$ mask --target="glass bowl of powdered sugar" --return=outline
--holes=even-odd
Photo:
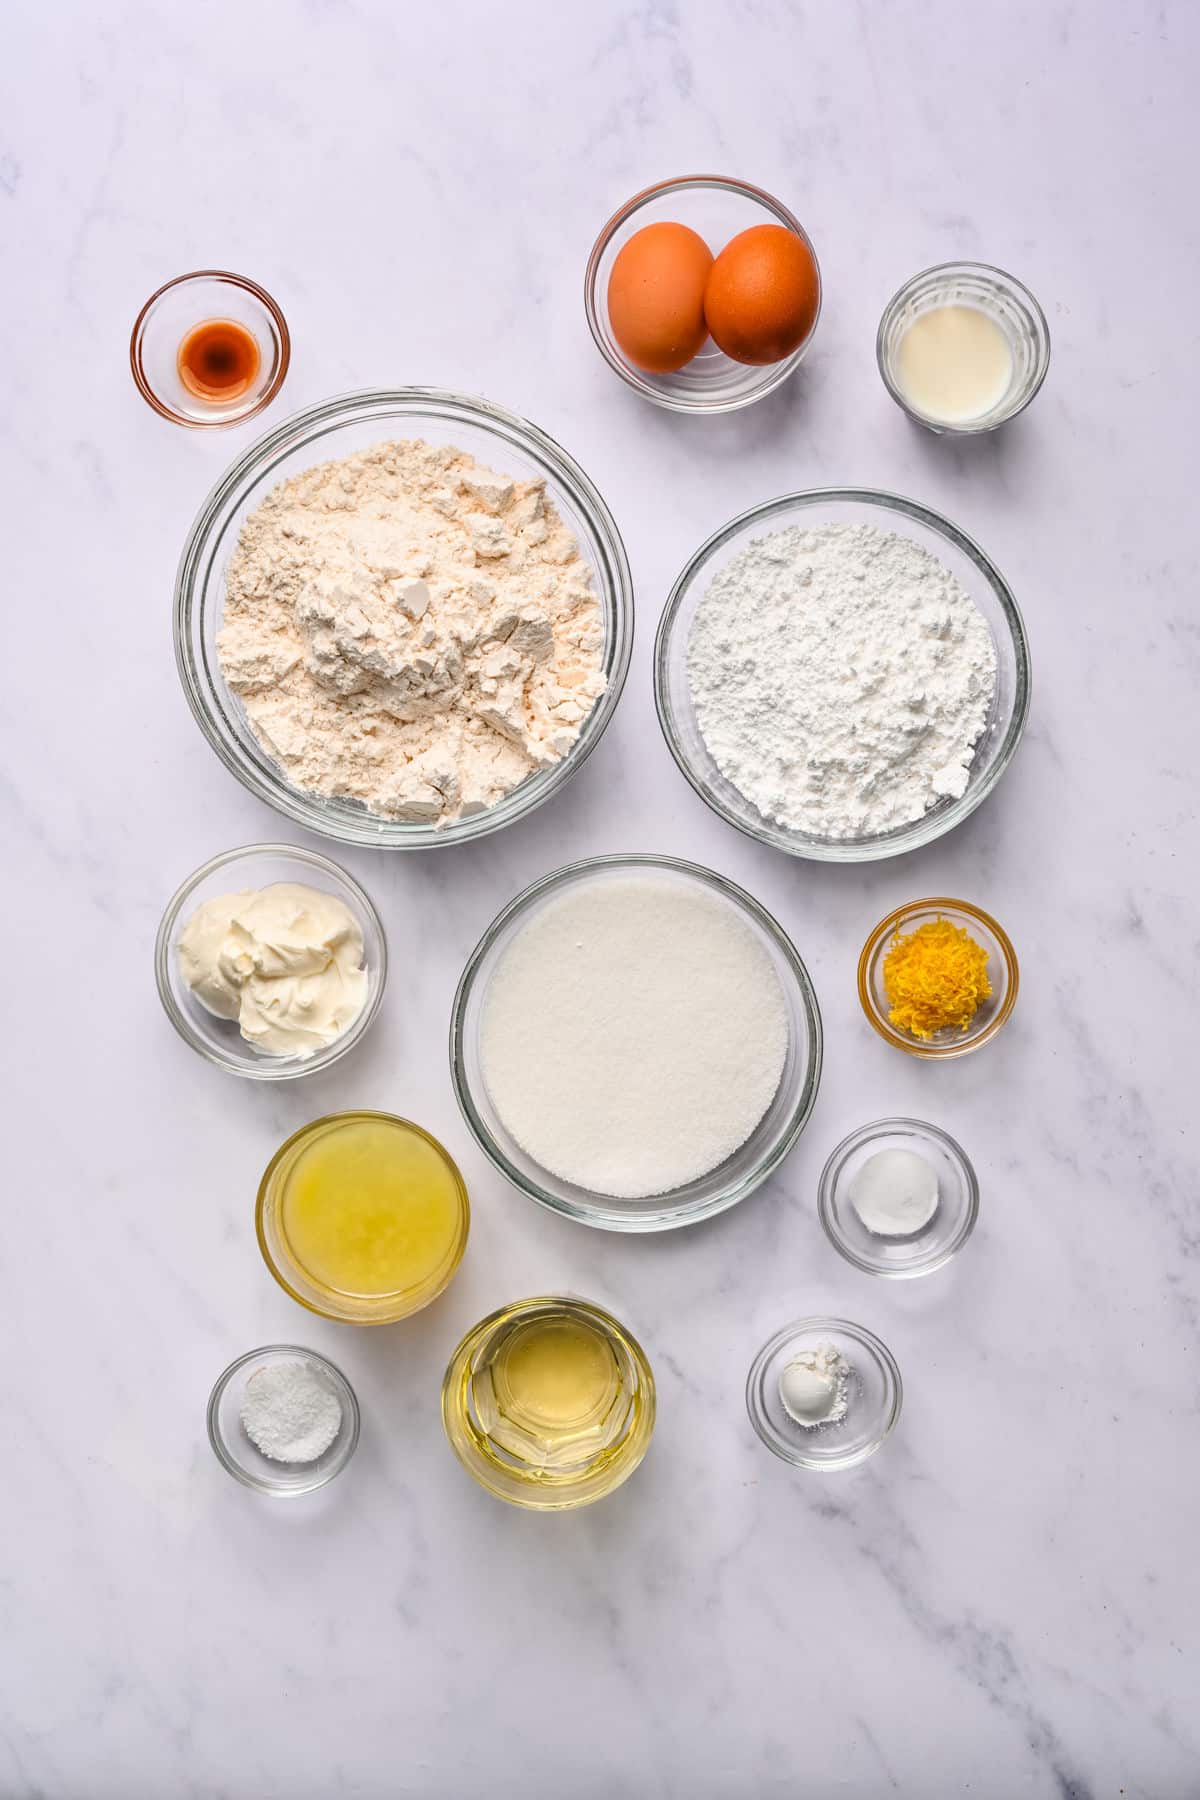
[[[488,401],[412,386],[340,396],[296,414],[249,447],[206,499],[184,546],[175,591],[175,654],[185,692],[205,736],[223,763],[252,793],[295,822],[327,838],[390,849],[422,849],[472,840],[520,819],[558,791],[598,743],[620,697],[633,641],[633,590],[625,551],[609,509],[583,470],[543,431]]]
[[[1026,722],[1030,690],[1029,654],[1020,613],[1006,581],[983,550],[949,521],[912,500],[873,490],[825,489],[788,495],[750,509],[710,537],[691,558],[673,587],[656,635],[655,688],[660,724],[677,764],[704,801],[731,825],[766,844],[807,859],[852,862],[890,857],[933,841],[962,822],[995,787],[1014,754]]]
[[[487,1157],[518,1190],[543,1205],[590,1226],[626,1232],[656,1231],[690,1224],[737,1204],[766,1180],[793,1147],[811,1113],[820,1077],[823,1038],[816,998],[804,964],[781,928],[750,895],[710,870],[665,857],[623,854],[587,859],[549,874],[517,896],[495,919],[468,960],[456,997],[451,1028],[452,1078],[463,1115]]]
[[[316,1491],[340,1473],[354,1453],[359,1438],[360,1416],[357,1400],[348,1380],[334,1364],[314,1351],[294,1346],[272,1345],[246,1352],[228,1367],[215,1384],[208,1404],[207,1421],[209,1440],[221,1465],[238,1481],[260,1493],[276,1497],[293,1497]]]

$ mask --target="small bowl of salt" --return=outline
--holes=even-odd
[[[927,1122],[901,1117],[880,1120],[864,1125],[842,1140],[829,1157],[819,1182],[818,1209],[825,1232],[840,1254],[862,1271],[890,1278],[917,1277],[943,1267],[961,1248],[975,1227],[979,1205],[979,1184],[967,1154],[948,1133]]]
[[[220,1376],[210,1396],[207,1415],[208,1434],[215,1455],[229,1474],[255,1491],[279,1498],[311,1493],[333,1479],[345,1467],[357,1446],[360,1424],[359,1404],[349,1383],[337,1367],[316,1352],[296,1346],[272,1345],[249,1351],[234,1361]]]

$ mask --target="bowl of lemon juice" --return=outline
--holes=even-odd
[[[443,1146],[420,1126],[392,1114],[353,1110],[318,1118],[282,1143],[264,1173],[258,1192],[256,1220],[260,1250],[274,1278],[297,1302],[328,1319],[361,1324],[391,1323],[419,1311],[444,1291],[462,1259],[469,1231],[470,1213],[467,1191],[458,1168]]]

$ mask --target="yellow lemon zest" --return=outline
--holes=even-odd
[[[883,978],[891,1024],[924,1041],[950,1026],[965,1032],[982,1002],[993,994],[987,975],[988,952],[971,938],[967,930],[944,918],[929,921],[902,936],[897,928],[883,963]]]

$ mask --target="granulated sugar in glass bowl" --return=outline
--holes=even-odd
[[[779,927],[748,894],[708,870],[660,856],[609,856],[570,865],[532,885],[500,914],[470,958],[456,996],[451,1037],[452,1074],[463,1114],[485,1153],[509,1180],[532,1199],[585,1223],[613,1230],[650,1231],[686,1224],[736,1204],[769,1177],[797,1140],[814,1103],[821,1067],[821,1028],[816,1002],[803,962]]]

